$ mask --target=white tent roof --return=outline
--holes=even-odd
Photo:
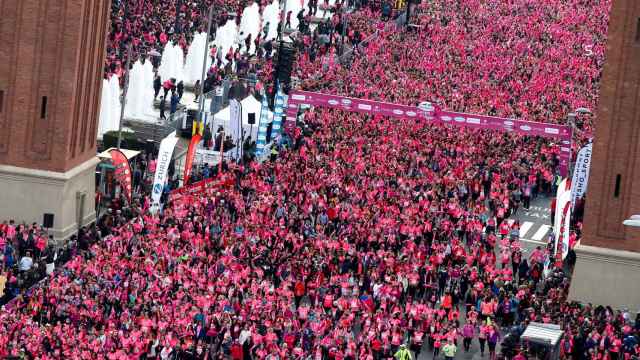
[[[127,159],[130,159],[140,154],[140,151],[132,150],[121,148],[120,150]],[[111,159],[111,156],[110,151],[117,148],[112,147],[98,154],[97,157],[103,159]]]
[[[522,340],[527,340],[533,342],[552,346],[556,346],[563,334],[563,332],[558,325],[550,324],[546,324],[531,322],[527,327],[521,337]]]
[[[243,124],[249,125],[248,122],[248,114],[252,112],[256,114],[256,125],[258,125],[259,118],[262,106],[260,102],[251,95],[241,101],[242,108]],[[230,122],[230,106],[227,106],[214,115],[214,120],[221,122]],[[272,111],[269,111],[269,121],[271,121],[273,117]]]
[[[244,132],[248,135],[251,130],[251,136],[254,141],[257,137],[257,132],[260,119],[262,104],[254,96],[250,95],[248,97],[241,101],[242,109],[242,121]],[[226,134],[232,134],[230,123],[230,107],[228,106],[223,109],[214,115],[214,120],[212,126],[213,133],[215,133],[218,126],[223,126]],[[255,113],[255,119],[256,123],[252,126],[248,123],[248,113]],[[270,123],[273,119],[273,113],[268,110],[268,120]]]

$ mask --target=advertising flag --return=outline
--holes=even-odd
[[[577,199],[579,199],[583,197],[587,190],[590,167],[592,151],[592,144],[590,143],[582,148],[578,153],[574,170],[572,181],[572,208],[575,204]]]
[[[120,183],[122,190],[129,202],[131,202],[132,196],[132,174],[130,165],[128,160],[124,154],[119,149],[113,149],[109,152],[116,171],[114,171],[116,180]]]
[[[197,135],[192,136],[188,149],[185,162],[183,181],[184,185],[188,184],[188,180],[189,180],[192,168],[195,155],[196,149],[202,137],[200,134],[195,134]]]
[[[160,204],[160,199],[162,195],[165,184],[167,181],[169,165],[172,159],[173,151],[178,140],[178,138],[175,131],[174,131],[161,141],[157,159],[157,163],[152,190],[152,206],[154,210],[157,210]]]
[[[269,120],[269,113],[268,102],[266,94],[263,94],[262,97],[261,109],[258,127],[257,139],[256,144],[256,152],[257,156],[261,156],[263,152],[266,145],[266,139]]]

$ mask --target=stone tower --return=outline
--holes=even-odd
[[[66,238],[77,230],[80,222],[83,226],[95,219],[94,205],[97,127],[110,0],[0,0],[0,221],[12,219],[19,221],[42,223],[44,213],[54,214],[53,233],[56,238]]]
[[[577,261],[570,293],[572,299],[599,304],[610,304],[617,308],[627,307],[633,311],[639,311],[640,296],[640,228],[625,227],[622,222],[640,210],[640,2],[636,0],[613,0],[612,4],[604,70],[596,121],[592,160],[585,211],[584,235],[580,245],[576,246]]]

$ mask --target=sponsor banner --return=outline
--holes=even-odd
[[[269,114],[268,101],[266,94],[263,94],[262,97],[260,117],[259,119],[256,146],[256,153],[257,157],[261,156],[264,150],[266,143],[266,139],[268,123],[269,122],[268,115]]]
[[[233,139],[237,142],[242,136],[241,132],[242,120],[242,110],[241,105],[239,101],[235,99],[231,99],[229,102],[230,112],[230,126]]]
[[[514,119],[502,118],[495,117],[476,114],[469,114],[446,111],[438,111],[436,117],[442,122],[454,123],[471,127],[490,130],[498,130],[517,133],[522,135],[537,136],[565,139],[571,139],[571,131],[570,127],[562,125],[550,124]]]
[[[226,187],[234,186],[234,179],[230,177],[226,176],[222,178],[211,178],[202,180],[188,186],[185,186],[174,190],[169,193],[168,201],[172,201],[177,199],[183,196],[187,196],[197,194],[202,194],[211,189],[218,189]]]
[[[242,107],[241,102],[235,99],[230,99],[230,123],[232,135],[236,146],[234,153],[238,160],[242,158],[242,154],[243,148],[242,143],[243,139],[242,116]]]
[[[562,214],[562,220],[560,228],[562,241],[560,242],[562,246],[561,252],[563,261],[567,257],[569,249],[570,243],[570,228],[572,208],[572,204],[570,202],[565,205]]]
[[[523,120],[502,118],[482,115],[453,112],[440,110],[437,106],[427,102],[423,102],[418,106],[408,106],[370,100],[302,91],[294,91],[290,96],[289,105],[296,105],[305,104],[313,106],[336,108],[349,111],[381,115],[404,119],[417,119],[454,124],[483,129],[511,131],[525,135],[550,137],[571,140],[571,130],[569,126],[541,123]]]
[[[185,163],[183,180],[183,184],[187,184],[191,173],[196,149],[202,137],[200,134],[192,136],[188,149],[186,156]]]
[[[272,124],[272,133],[271,137],[274,143],[276,143],[275,139],[279,139],[279,135],[281,134],[282,122],[282,118],[285,114],[283,109],[287,108],[287,117],[292,116],[294,120],[292,121],[287,120],[287,124],[292,123],[292,126],[295,127],[295,120],[295,116],[297,112],[297,106],[293,111],[292,115],[291,114],[291,108],[287,107],[287,100],[284,94],[280,91],[278,91],[275,98],[274,111],[274,116]]]
[[[175,131],[174,131],[161,141],[157,158],[157,162],[152,191],[152,206],[154,211],[158,209],[160,204],[160,200],[166,181],[167,183],[168,170],[172,157],[173,151],[178,140],[178,138]]]
[[[119,149],[113,149],[109,152],[111,157],[112,162],[115,168],[114,174],[116,180],[120,183],[122,190],[129,202],[131,202],[132,196],[132,174],[130,165],[127,158]]]
[[[210,105],[209,110],[211,114],[215,114],[219,112],[223,107],[223,98],[224,90],[222,86],[217,86],[215,89],[215,94],[212,98],[210,102]]]
[[[572,180],[572,209],[578,199],[582,198],[586,192],[588,183],[592,152],[592,145],[591,143],[584,146],[578,153],[574,169]]]
[[[557,250],[562,251],[562,258],[563,260],[568,252],[569,237],[570,218],[566,216],[570,216],[571,202],[571,182],[565,178],[558,187],[556,197],[556,201],[554,225],[555,247]]]
[[[289,97],[289,106],[287,116],[294,116],[294,121],[288,120],[285,126],[288,131],[295,125],[295,111],[291,112],[291,108],[297,110],[297,105],[304,104],[312,106],[328,107],[340,109],[348,111],[406,119],[419,119],[433,121],[437,107],[429,103],[422,103],[420,107],[401,105],[391,103],[332,95],[302,91],[293,91]],[[295,107],[290,105],[296,105]]]
[[[210,150],[199,148],[201,149],[196,149],[195,154],[195,158],[196,162],[203,164],[211,165],[215,165],[219,163],[221,158],[220,151]]]
[[[445,123],[477,129],[494,130],[510,132],[531,136],[539,136],[558,139],[565,145],[560,153],[560,172],[562,176],[567,176],[571,150],[572,131],[570,126],[551,124],[481,115],[444,111],[437,106],[429,102],[423,102],[416,106],[408,106],[377,101],[304,91],[291,91],[289,98],[289,105],[287,109],[287,120],[285,124],[286,130],[290,135],[295,127],[295,116],[300,105],[319,106],[375,115],[380,115],[409,120],[422,120],[437,123]]]

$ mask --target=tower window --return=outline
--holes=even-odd
[[[47,97],[45,96],[42,97],[41,108],[40,117],[41,119],[45,119],[47,115]]]
[[[4,112],[3,111],[4,97],[4,91],[2,90],[0,90],[0,113]]]
[[[640,18],[637,19],[636,30],[635,41],[636,43],[640,43]]]
[[[616,177],[614,193],[614,197],[617,198],[618,198],[620,194],[621,180],[621,174],[617,174]]]

